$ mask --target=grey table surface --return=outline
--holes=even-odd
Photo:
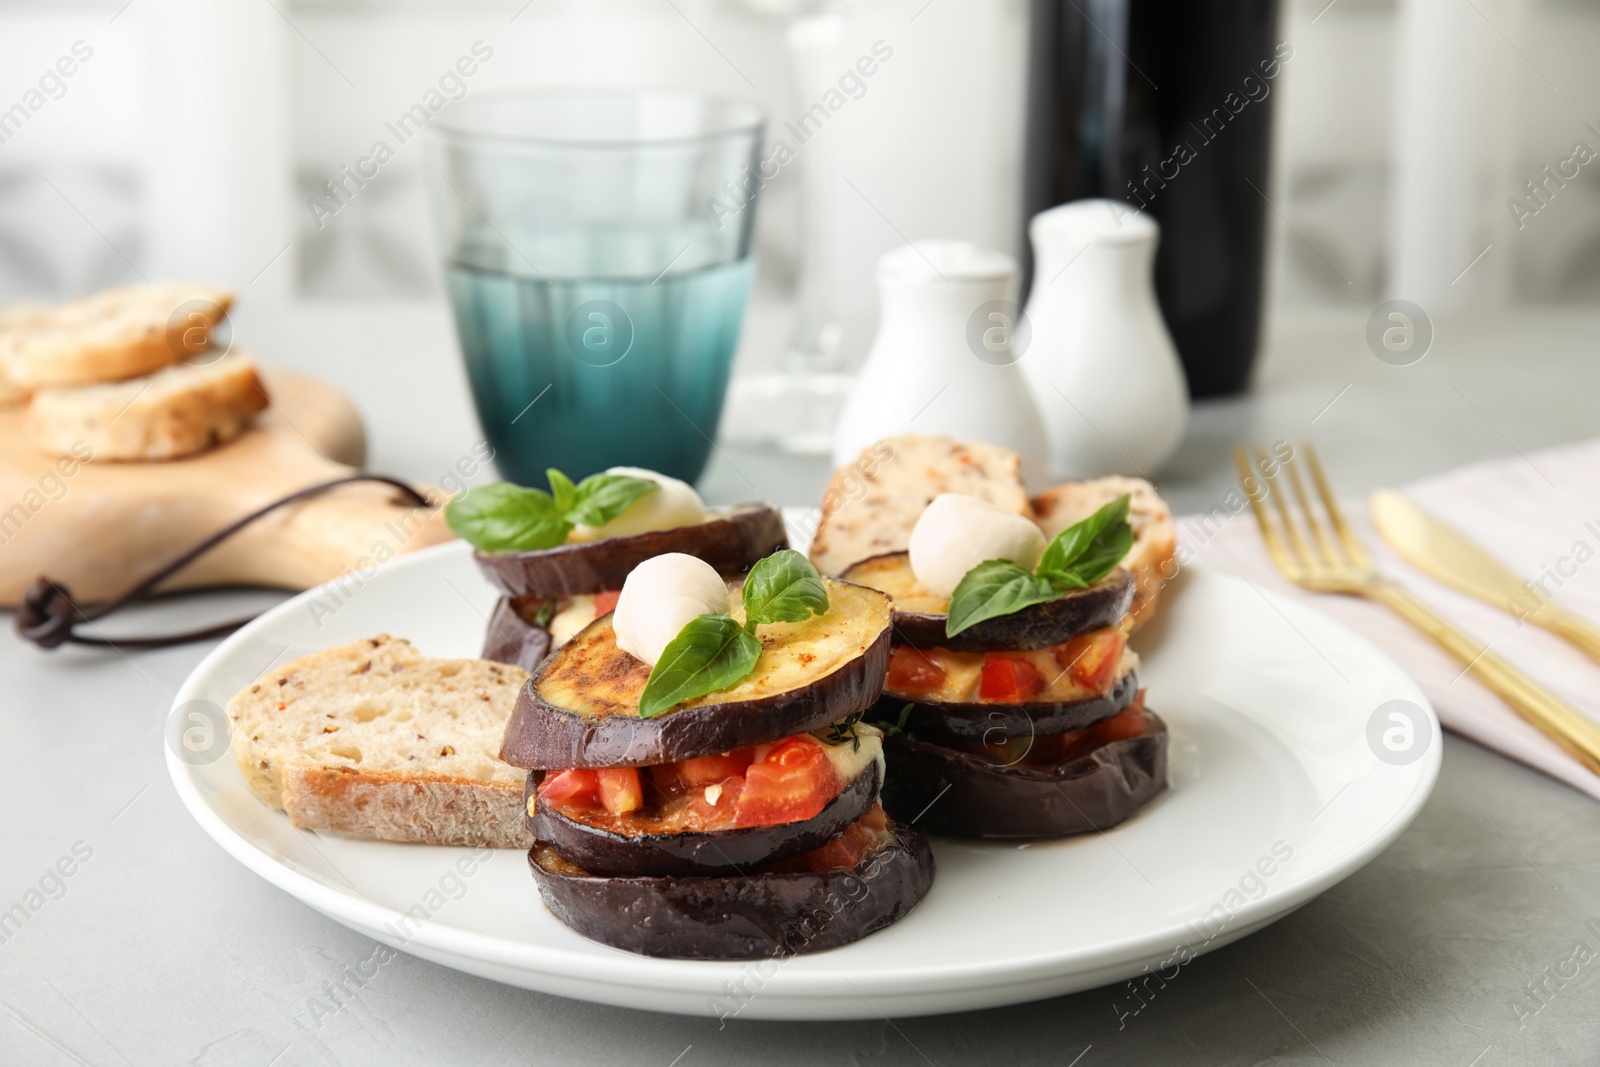
[[[44,903],[0,943],[0,1064],[645,1064],[978,1064],[1251,1063],[1417,1064],[1597,1063],[1600,1054],[1600,805],[1534,772],[1454,737],[1447,738],[1440,784],[1414,824],[1372,864],[1273,926],[1195,962],[1135,1014],[1119,1017],[1120,986],[975,1014],[822,1024],[705,1020],[602,1007],[497,985],[406,956],[383,968],[336,1017],[308,1027],[305,1005],[375,946],[266,884],[216,847],[183,810],[164,772],[160,727],[173,693],[209,645],[124,656],[77,649],[44,653],[2,638],[0,911],[44,885]],[[1600,362],[1592,357],[1600,316],[1561,312],[1440,324],[1432,352],[1411,368],[1382,365],[1362,343],[1365,310],[1285,317],[1275,324],[1251,395],[1197,407],[1186,446],[1160,481],[1182,512],[1217,503],[1233,482],[1225,446],[1237,439],[1314,439],[1338,484],[1352,493],[1600,432]],[[446,318],[439,306],[371,306],[241,314],[236,330],[271,361],[317,371],[353,392],[368,420],[375,469],[434,479],[478,438]],[[814,502],[827,474],[822,461],[724,448],[702,484],[709,498]],[[225,612],[263,597],[229,593],[185,612]],[[1040,901],[1041,922],[1094,921],[1092,916],[1056,916]],[[170,606],[133,626],[177,620]],[[65,856],[70,878],[48,877]]]

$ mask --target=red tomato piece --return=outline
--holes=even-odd
[[[1145,732],[1145,718],[1142,705],[1136,703],[1099,724],[1095,728],[1096,740],[1102,744],[1139,737]]]
[[[556,806],[569,806],[590,805],[596,802],[598,795],[598,785],[595,771],[583,768],[559,770],[548,774],[537,789],[537,796],[543,801]]]
[[[860,864],[874,840],[872,833],[858,822],[850,825],[840,834],[805,856],[809,869],[817,872],[851,870]]]
[[[683,792],[684,784],[680,776],[680,766],[677,762],[650,766],[648,772],[653,785],[664,794],[674,794]]]
[[[1055,659],[1075,683],[1097,693],[1106,691],[1116,679],[1116,671],[1127,643],[1127,635],[1119,629],[1108,628],[1076,636],[1064,645],[1056,646],[1053,651]]]
[[[776,825],[808,819],[817,815],[840,789],[838,776],[819,743],[809,738],[796,736],[784,739],[773,746],[761,761],[751,764],[746,771],[744,787],[738,802],[737,821],[740,826]]]
[[[676,766],[679,779],[686,785],[692,787],[701,787],[717,783],[734,776],[742,775],[752,762],[753,748],[745,748],[726,754],[702,756],[680,761]]]
[[[643,803],[642,783],[637,769],[630,767],[601,768],[593,772],[597,781],[600,802],[608,813],[618,815],[625,814],[639,809]]]
[[[688,824],[692,829],[705,830],[715,830],[733,828],[736,824],[739,801],[745,785],[744,778],[736,775],[709,786],[703,787],[692,794],[687,807]]]
[[[984,701],[1013,703],[1029,700],[1043,691],[1048,681],[1039,669],[1028,659],[1000,653],[990,653],[985,656],[979,686],[979,698]]]
[[[593,598],[594,608],[594,616],[598,618],[614,610],[620,595],[620,590],[604,590],[595,594]]]
[[[897,645],[892,649],[886,686],[890,690],[903,693],[924,693],[936,690],[943,686],[946,676],[944,670],[926,653],[908,646]]]

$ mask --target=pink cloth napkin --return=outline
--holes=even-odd
[[[1525,579],[1542,580],[1555,603],[1592,621],[1600,621],[1600,439],[1542,452],[1471,466],[1401,488],[1407,497],[1467,535]],[[1231,514],[1228,507],[1244,501],[1241,493],[1207,517],[1179,518],[1180,539],[1188,548],[1179,558],[1248,578],[1262,588],[1284,593],[1335,617],[1388,652],[1420,683],[1445,727],[1560,780],[1600,800],[1600,780],[1464,671],[1457,662],[1383,606],[1350,597],[1306,593],[1283,580],[1272,566],[1249,506]],[[1600,665],[1555,635],[1435,581],[1404,563],[1375,532],[1363,501],[1346,500],[1346,515],[1383,571],[1506,660],[1592,718],[1600,722]]]

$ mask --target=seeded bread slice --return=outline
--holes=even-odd
[[[89,445],[96,460],[164,460],[193,454],[236,437],[270,401],[252,358],[237,348],[206,365],[179,364],[131,381],[72,387],[45,388],[34,395],[23,421],[30,443],[39,451],[60,455],[72,454],[74,446]]]
[[[424,658],[408,641],[384,635],[306,656],[269,672],[228,702],[232,751],[254,795],[285,812],[295,826],[402,842],[526,849],[533,844],[524,826],[523,789],[527,773],[498,760],[504,728],[526,673],[516,667],[481,660]]]
[[[1020,473],[1020,456],[1015,452],[985,444],[934,436],[904,435],[881,440],[863,451],[855,462],[836,470],[823,497],[820,520],[809,551],[810,560],[825,574],[838,575],[855,562],[875,555],[907,549],[912,528],[928,503],[943,492],[976,495],[1002,508],[1032,518],[1032,509]]]
[[[1176,573],[1175,558],[1177,544],[1176,527],[1170,508],[1146,479],[1112,476],[1080,482],[1064,483],[1045,490],[1032,500],[1037,520],[1048,538],[1126,493],[1130,495],[1129,523],[1134,533],[1134,542],[1121,564],[1134,575],[1136,592],[1130,614],[1135,629],[1148,623],[1155,614],[1161,591]]]
[[[51,309],[48,313],[0,330],[0,364],[13,382],[27,389],[123,380],[148,374],[183,359],[191,358],[208,346],[212,329],[224,318],[233,299],[232,292],[213,286],[190,283],[152,283],[100,292]]]

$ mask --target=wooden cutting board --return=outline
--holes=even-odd
[[[358,470],[365,459],[365,436],[356,408],[338,390],[313,378],[281,370],[262,371],[273,403],[243,435],[224,445],[186,459],[145,462],[81,461],[34,452],[22,433],[22,409],[0,411],[0,604],[16,605],[26,587],[43,574],[64,584],[78,603],[102,600],[121,593],[200,540],[248,512],[296,490]],[[301,590],[351,571],[360,573],[392,556],[451,538],[440,514],[417,509],[391,487],[373,483],[343,487],[274,512],[223,543],[176,576],[165,588],[243,583]]]

